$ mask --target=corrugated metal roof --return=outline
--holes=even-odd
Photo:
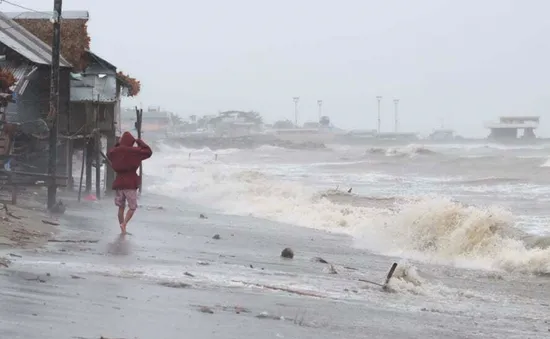
[[[50,47],[14,21],[9,18],[0,11],[0,42],[7,46],[33,63],[45,65],[51,65],[51,55],[52,51]],[[60,67],[68,68],[72,68],[71,64],[66,61],[63,57],[60,57]]]
[[[102,67],[106,68],[110,68],[114,71],[116,72],[117,67],[103,58],[99,56],[95,53],[89,50],[85,51],[88,53],[90,57],[96,60]]]
[[[113,75],[106,75],[101,78],[96,75],[82,75],[81,80],[71,80],[70,98],[71,102],[98,101],[107,103],[116,101],[117,97],[116,92],[116,77]]]
[[[37,12],[26,11],[22,12],[2,12],[11,19],[45,19],[49,20],[53,16],[53,12],[45,11],[47,12]],[[89,20],[89,11],[79,10],[81,11],[62,11],[62,19],[80,19]]]

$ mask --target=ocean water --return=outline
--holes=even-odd
[[[96,201],[69,202],[58,239],[94,239],[94,243],[52,243],[40,250],[17,250],[10,269],[0,272],[0,322],[0,338],[175,338],[337,338],[546,338],[550,329],[549,320],[550,279],[550,235],[548,207],[548,146],[526,147],[504,147],[490,144],[470,145],[407,145],[388,147],[330,145],[324,150],[291,150],[266,146],[251,150],[188,149],[160,142],[155,144],[153,157],[144,163],[144,188],[138,212],[128,227],[132,235],[121,239],[112,198]],[[382,283],[392,262],[399,263],[387,291],[364,280]],[[281,249],[290,246],[296,251],[293,261],[280,258]],[[199,312],[202,306],[210,307],[212,313]],[[75,176],[79,172],[79,159],[75,161]],[[322,256],[330,265],[313,258]]]
[[[354,246],[384,255],[392,255],[433,263],[463,267],[533,274],[550,274],[550,145],[508,147],[494,144],[464,145],[427,145],[412,144],[389,147],[330,145],[324,150],[291,150],[268,146],[250,150],[228,149],[224,150],[192,149],[160,143],[152,159],[146,162],[148,191],[205,206],[222,213],[253,217],[349,235],[354,238]]]

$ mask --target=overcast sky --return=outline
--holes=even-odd
[[[285,118],[294,119],[293,96],[299,96],[299,122],[317,119],[317,99],[323,99],[323,111],[337,126],[356,129],[376,128],[377,94],[382,96],[382,131],[393,131],[393,98],[399,98],[400,131],[429,132],[443,124],[465,135],[486,135],[482,122],[495,119],[500,115],[542,115],[540,134],[550,135],[550,89],[549,64],[550,0],[280,0],[276,1],[246,0],[157,1],[113,0],[65,0],[65,10],[89,10],[90,16],[89,29],[93,51],[142,81],[142,93],[135,101],[127,100],[125,104],[159,105],[180,114],[215,114],[220,110],[258,110],[270,121]],[[53,10],[53,0],[11,0],[38,10]],[[0,5],[2,11],[19,11],[3,1]]]

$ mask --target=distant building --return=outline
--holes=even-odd
[[[523,139],[536,139],[534,131],[539,125],[540,117],[536,116],[503,116],[505,117],[500,117],[499,122],[489,122],[485,124],[486,128],[490,129],[490,134],[487,139],[498,140],[512,140],[520,138]],[[519,134],[519,130],[523,130],[521,136]]]
[[[455,140],[456,136],[455,135],[455,131],[451,129],[436,129],[430,134],[428,138],[429,140],[438,141],[444,141]]]
[[[219,115],[213,118],[208,121],[208,128],[213,131],[214,131],[217,136],[226,137],[236,137],[245,136],[261,132],[263,129],[263,120],[259,113],[251,111],[252,112],[236,111],[227,111],[219,113]]]

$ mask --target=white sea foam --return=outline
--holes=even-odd
[[[302,226],[347,233],[355,237],[357,245],[384,253],[425,260],[526,273],[550,274],[550,249],[529,248],[515,230],[516,220],[510,212],[498,207],[484,207],[466,206],[442,196],[419,197],[404,204],[385,206],[376,203],[357,205],[336,203],[320,193],[318,188],[300,181],[290,180],[284,176],[285,171],[293,171],[289,164],[284,171],[271,171],[261,164],[248,165],[212,160],[213,151],[205,150],[195,152],[190,160],[185,149],[165,149],[147,165],[157,178],[148,188],[156,193],[171,195],[178,198],[185,197],[196,203],[215,207],[227,213],[259,217]],[[363,173],[359,179],[374,185],[383,177],[387,179],[392,176],[373,173]]]

